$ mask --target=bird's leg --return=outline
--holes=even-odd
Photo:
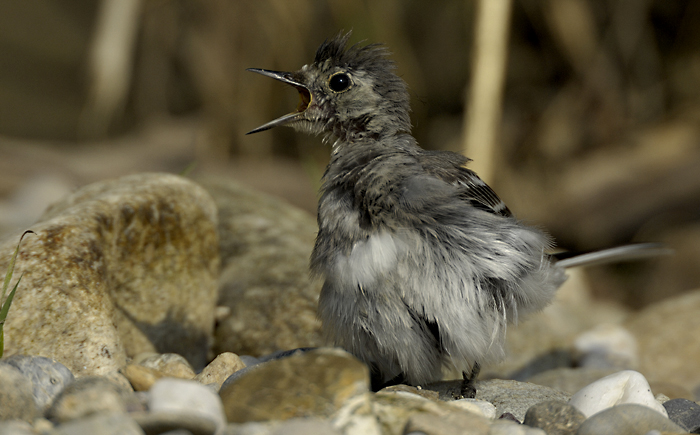
[[[475,362],[469,375],[465,372],[463,372],[463,380],[461,385],[460,394],[462,398],[474,398],[476,394],[475,382],[480,372],[480,366],[478,362]]]

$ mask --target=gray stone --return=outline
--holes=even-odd
[[[153,385],[148,394],[149,399],[148,406],[151,416],[163,415],[162,421],[166,421],[168,416],[187,417],[194,421],[198,419],[210,421],[214,424],[215,430],[225,427],[226,421],[220,397],[215,392],[196,381],[170,378],[164,378],[159,380]],[[190,427],[185,428],[192,431]]]
[[[668,413],[669,419],[691,433],[700,433],[700,405],[690,400],[680,398],[666,401],[662,404]]]
[[[574,407],[564,402],[552,401],[545,401],[532,406],[526,413],[523,423],[528,426],[542,429],[549,435],[574,435],[586,417]]]
[[[475,398],[488,401],[495,405],[497,410],[496,415],[501,415],[504,413],[512,413],[519,421],[523,421],[526,413],[529,408],[534,405],[541,402],[554,400],[555,401],[567,402],[570,396],[563,392],[551,388],[529,383],[494,379],[476,382],[477,393]]]
[[[200,181],[213,197],[219,209],[219,229],[222,265],[220,281],[219,304],[230,308],[229,314],[217,323],[215,353],[232,352],[256,356],[269,354],[280,350],[323,345],[319,321],[316,314],[321,285],[320,280],[312,280],[309,275],[308,263],[318,228],[314,217],[276,198],[247,190],[227,179],[210,179]]]
[[[127,415],[119,413],[115,414],[99,414],[82,419],[74,420],[57,426],[51,435],[145,435],[143,431],[134,420]]]
[[[87,376],[76,380],[65,388],[57,397],[47,412],[47,416],[58,422],[65,422],[83,418],[98,413],[124,413],[140,409],[140,405],[133,393],[120,385],[103,377]]]
[[[30,421],[40,415],[33,398],[32,383],[15,367],[0,361],[0,421],[17,419],[26,421]]]
[[[344,401],[369,390],[369,376],[367,367],[349,354],[339,349],[323,348],[260,364],[255,369],[222,386],[220,393],[228,421],[234,423],[275,419],[284,420],[297,417],[318,416],[328,416],[341,407]]]
[[[664,432],[672,432],[681,433],[685,430],[661,414],[645,406],[634,404],[623,404],[608,408],[586,419],[579,428],[577,435],[644,435],[653,430]]]
[[[23,355],[13,355],[2,361],[18,368],[26,378],[30,380],[32,384],[34,401],[42,414],[50,405],[58,394],[69,384],[73,382],[74,377],[70,370],[62,364],[49,358]]]
[[[138,174],[114,180],[99,182],[82,188],[48,209],[39,222],[30,228],[37,234],[25,237],[15,267],[16,276],[24,274],[5,325],[5,346],[7,355],[24,354],[50,357],[64,364],[76,376],[109,373],[124,366],[128,357],[144,351],[175,352],[182,354],[196,367],[204,367],[213,331],[219,264],[216,207],[208,193],[187,179],[167,174]],[[18,235],[0,245],[0,270],[4,270],[18,240]]]

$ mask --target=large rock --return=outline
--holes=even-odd
[[[139,174],[93,184],[82,188],[48,209],[39,222],[30,228],[37,234],[25,237],[15,268],[15,277],[24,274],[5,325],[5,350],[8,355],[20,353],[54,358],[69,368],[76,376],[107,373],[125,365],[126,357],[147,351],[181,353],[196,367],[203,367],[210,346],[216,300],[219,263],[216,206],[205,190],[184,178],[163,174]],[[0,245],[0,270],[4,270],[19,238],[18,234]]]
[[[258,356],[301,347],[316,347],[322,344],[319,321],[316,316],[318,298],[322,282],[309,278],[309,260],[317,231],[315,219],[305,212],[278,199],[248,190],[229,180],[214,178],[200,181],[213,197],[219,209],[219,228],[222,264],[219,304],[228,307],[231,312],[217,324],[215,350],[216,354],[228,352]]]

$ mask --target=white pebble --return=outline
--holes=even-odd
[[[655,400],[647,381],[641,373],[629,369],[612,374],[590,384],[580,390],[571,397],[569,403],[578,409],[587,417],[613,406],[621,404],[631,403],[646,406],[668,417],[668,415],[664,407]]]
[[[189,414],[194,416],[206,418],[213,421],[219,430],[226,425],[226,419],[220,397],[209,388],[195,381],[172,378],[162,378],[155,382],[149,391],[148,405],[150,413],[168,413]]]

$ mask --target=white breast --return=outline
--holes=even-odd
[[[372,286],[383,276],[395,268],[400,257],[404,254],[406,246],[398,236],[385,232],[381,232],[354,244],[349,256],[341,256],[337,258],[336,269],[344,283],[350,280],[359,286],[365,288]]]

